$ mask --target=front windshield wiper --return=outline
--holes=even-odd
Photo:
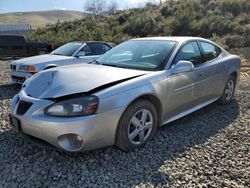
[[[113,64],[109,64],[103,63],[101,65],[115,67],[124,68],[124,67],[117,65]]]
[[[108,66],[122,68],[126,68],[124,67],[119,65],[104,63],[102,63],[97,60],[92,60],[94,61],[90,62],[90,64],[94,64]]]

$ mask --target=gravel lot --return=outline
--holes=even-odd
[[[39,187],[89,187],[163,187],[250,187],[250,70],[247,64],[244,64],[243,73],[241,77],[235,99],[229,105],[223,106],[216,104],[212,104],[188,116],[174,122],[166,126],[159,128],[153,140],[142,149],[134,152],[126,153],[122,152],[114,147],[108,148],[86,153],[70,154],[38,148],[28,143],[21,138],[10,128],[8,120],[8,115],[10,108],[10,102],[12,98],[18,91],[18,87],[10,84],[8,65],[9,67],[9,61],[0,61],[0,179],[0,187]]]

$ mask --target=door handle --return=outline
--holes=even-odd
[[[203,72],[201,72],[200,71],[199,76],[203,76]]]

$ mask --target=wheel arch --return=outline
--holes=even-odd
[[[131,101],[127,107],[139,100],[143,99],[148,101],[152,103],[154,106],[156,110],[158,118],[158,124],[161,121],[162,117],[162,110],[163,112],[162,104],[159,98],[155,95],[151,93],[147,93],[137,97]]]
[[[231,75],[235,77],[237,77],[237,75],[238,75],[236,71],[233,71],[230,75],[231,77]]]
[[[233,76],[235,80],[235,84],[238,84],[239,74],[237,71],[232,71],[230,75],[229,74],[229,78],[231,76]]]
[[[152,130],[152,134],[151,134],[149,139],[151,139],[153,136],[156,130],[159,125],[160,120],[162,111],[161,106],[162,106],[159,98],[153,94],[149,94],[144,94],[135,98],[128,104],[126,108],[123,112],[119,120],[118,126],[116,127],[115,134],[115,142],[114,140],[115,145],[124,151],[128,151],[133,150],[137,148],[135,147],[134,149],[131,145],[130,147],[124,136],[125,135],[120,132],[122,132],[124,133],[124,129],[121,128],[125,125],[120,123],[125,121],[123,116],[126,111],[130,106],[138,101],[142,100],[150,102],[155,107],[157,115],[158,122],[157,123]],[[142,148],[144,146],[143,144]],[[123,140],[125,139],[125,141]],[[132,149],[130,148],[132,147]]]

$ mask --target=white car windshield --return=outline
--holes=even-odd
[[[80,48],[83,44],[79,42],[70,42],[72,43],[68,43],[58,48],[52,52],[51,53],[51,54],[56,55],[71,56]]]
[[[103,65],[125,68],[137,69],[146,70],[157,70],[162,66],[173,50],[175,46],[176,42],[172,41],[162,40],[130,40],[119,45],[109,51],[102,56],[96,62]]]

